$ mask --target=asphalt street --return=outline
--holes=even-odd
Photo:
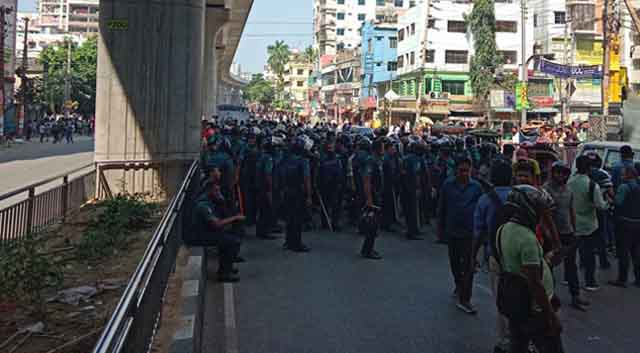
[[[429,229],[427,241],[407,241],[399,234],[382,233],[376,246],[385,258],[381,261],[364,260],[357,256],[362,239],[355,234],[318,232],[304,233],[305,242],[314,249],[309,254],[299,254],[281,250],[282,240],[264,241],[248,235],[241,251],[248,263],[240,264],[241,282],[232,285],[215,283],[216,259],[210,257],[203,346],[203,352],[274,353],[491,353],[495,340],[496,309],[486,274],[481,272],[476,277],[472,302],[479,311],[478,316],[470,316],[458,310],[452,297],[453,288],[445,246],[433,243],[433,232]],[[565,352],[596,353],[640,353],[640,339],[638,335],[637,316],[640,311],[640,288],[621,289],[607,286],[606,281],[615,277],[615,270],[599,271],[602,290],[584,296],[593,302],[590,311],[584,314],[564,306],[560,314],[564,329]],[[558,283],[557,289],[563,302],[568,303],[568,288]]]
[[[59,143],[55,144],[49,143],[39,143],[38,141],[26,142],[22,144],[16,144],[11,147],[0,147],[0,194],[14,190],[26,185],[40,181],[49,177],[65,173],[66,171],[73,170],[93,162],[94,154],[94,143],[93,138],[85,137],[76,137],[74,144]],[[6,206],[7,201],[0,202],[0,208]],[[45,190],[44,186],[40,191]]]

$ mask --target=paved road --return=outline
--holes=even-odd
[[[241,266],[241,283],[221,285],[209,279],[207,294],[203,352],[278,353],[491,353],[494,342],[495,305],[488,289],[488,278],[483,272],[476,278],[473,301],[480,313],[473,318],[457,310],[451,294],[452,287],[445,247],[430,241],[408,241],[397,235],[385,233],[380,237],[378,248],[386,258],[378,263],[356,257],[362,239],[353,234],[307,233],[304,240],[314,249],[310,254],[297,254],[281,250],[281,241],[260,241],[251,236],[246,239],[243,254],[249,261]],[[561,316],[565,329],[564,339],[566,352],[595,353],[640,353],[636,316],[640,311],[640,289],[630,288],[625,290],[604,286],[600,292],[586,295],[594,303],[591,311],[584,314],[568,308],[562,310]],[[209,278],[215,278],[216,259],[209,259]],[[602,283],[615,275],[613,270],[598,274]],[[559,285],[558,290],[565,303],[568,296],[566,287]]]
[[[32,142],[16,145],[9,148],[4,147],[0,148],[0,193],[2,194],[21,187],[65,172],[93,162],[94,148],[93,138],[79,137],[74,144],[59,144]]]

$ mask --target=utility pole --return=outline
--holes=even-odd
[[[610,30],[609,26],[610,6],[610,0],[604,0],[604,6],[602,23],[603,33],[602,45],[603,49],[603,74],[601,84],[601,99],[603,120],[609,113],[609,99],[608,95],[609,91],[610,71],[610,50],[609,39]]]
[[[526,0],[521,0],[521,42],[521,59],[522,85],[526,88],[528,80],[527,56],[526,49],[526,29],[527,9]],[[524,102],[521,113],[521,128],[525,126],[527,122],[527,115],[526,102]]]
[[[24,36],[23,45],[23,50],[22,67],[20,71],[21,85],[21,96],[18,102],[18,107],[17,111],[18,117],[18,136],[23,136],[24,132],[25,114],[26,113],[27,99],[26,91],[27,87],[27,80],[28,54],[28,36],[29,20],[31,20],[28,17],[24,18],[25,24]]]
[[[5,16],[12,12],[12,8],[4,6],[0,6],[0,142],[4,141],[4,128],[5,94],[5,31],[6,21]]]
[[[423,69],[426,62],[428,50],[428,31],[429,27],[430,7],[430,0],[427,0],[424,4],[425,7],[423,19],[425,20],[424,28],[422,30],[423,35],[419,43],[419,47],[422,53],[421,57],[418,58],[419,65],[416,71],[417,78],[416,87],[416,109],[415,122],[414,126],[417,126],[421,115],[421,101],[423,88],[424,78],[424,74]]]
[[[65,79],[64,100],[63,104],[64,108],[64,115],[65,119],[69,119],[69,108],[68,103],[70,99],[70,77],[71,55],[71,39],[69,36],[67,44],[67,59]]]
[[[569,96],[567,88],[570,79],[560,79],[561,85],[560,89],[562,106],[562,122],[565,123],[568,121],[568,96]],[[565,14],[564,33],[563,64],[568,66],[568,60],[569,50],[568,48],[569,44],[568,35],[568,22]]]

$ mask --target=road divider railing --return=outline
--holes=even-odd
[[[78,209],[84,204],[95,196],[96,184],[96,172],[94,164],[89,164],[6,193],[0,196],[0,205],[8,202],[8,206],[0,206],[0,246],[23,238],[29,234],[38,232],[60,220],[64,221],[70,212]]]
[[[178,190],[171,200],[145,251],[122,296],[93,350],[92,353],[145,353],[150,352],[154,339],[159,327],[160,317],[170,275],[174,268],[178,250],[182,243],[183,232],[187,231],[193,205],[199,186],[199,180],[200,174],[198,164],[195,160],[189,167],[185,177]]]

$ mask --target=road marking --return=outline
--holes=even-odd
[[[192,339],[194,334],[195,315],[188,315],[182,317],[180,324],[181,324],[177,331],[175,333],[173,338],[175,341],[188,339]]]
[[[233,285],[230,283],[224,283],[224,303],[225,325],[225,353],[239,353],[238,346],[236,325],[235,310],[235,303],[233,289]]]

